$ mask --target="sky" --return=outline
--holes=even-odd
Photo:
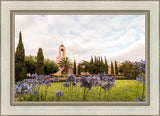
[[[145,15],[15,15],[15,51],[17,46],[19,37],[20,30],[22,34],[22,39],[25,51],[25,55],[30,55],[37,56],[38,48],[42,48],[44,57],[56,61],[56,57],[58,57],[58,50],[63,40],[63,43],[66,48],[66,56],[70,58],[72,62],[75,58],[77,62],[81,62],[83,60],[90,61],[91,56],[101,56],[104,57],[105,55],[109,64],[112,61],[117,60],[118,62],[122,62],[128,60],[132,61],[136,61],[145,60]]]

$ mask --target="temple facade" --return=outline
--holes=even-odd
[[[56,61],[57,65],[64,57],[65,59],[69,57],[66,57],[66,49],[64,45],[63,46],[63,41],[59,47],[58,52],[58,58],[57,56]],[[58,72],[53,74],[54,75],[60,75],[65,74],[65,72],[64,68],[59,67],[59,71]],[[67,74],[72,74],[73,73],[73,69],[71,68],[70,67],[67,71]]]

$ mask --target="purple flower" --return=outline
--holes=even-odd
[[[39,76],[37,74],[33,74],[32,73],[31,78],[37,78]]]
[[[66,82],[76,82],[76,76],[73,74],[71,74],[67,76]]]
[[[86,77],[85,76],[81,76],[80,80],[79,78],[80,83],[80,87],[82,87],[89,88],[91,91],[92,85],[92,84],[90,80]]]
[[[46,79],[50,79],[52,77],[49,75],[45,75],[44,79],[45,78]]]
[[[63,85],[65,87],[69,87],[70,84],[68,82],[64,82]]]
[[[56,97],[59,98],[63,96],[63,92],[61,91],[57,91],[55,94]]]
[[[100,78],[100,80],[103,80],[107,77],[105,73],[101,73],[96,76]]]
[[[102,84],[101,88],[108,91],[111,87],[115,85],[115,79],[112,83],[112,80],[109,80],[103,83]]]
[[[40,75],[36,77],[36,81],[37,81],[41,84],[42,84],[44,80],[44,76],[42,75]]]
[[[44,85],[49,86],[51,86],[51,81],[50,80],[46,80],[44,83]]]
[[[141,69],[142,69],[143,73],[145,73],[145,61],[141,60],[141,61],[137,63],[138,68]]]
[[[135,78],[137,79],[136,80],[140,82],[144,82],[145,84],[145,80],[144,80],[139,76]]]
[[[138,98],[134,99],[135,102],[139,101],[137,102],[142,101],[146,101],[144,97],[144,99],[140,98]]]

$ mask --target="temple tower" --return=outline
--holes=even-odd
[[[56,59],[56,63],[60,63],[58,62],[60,61],[64,58],[66,58],[66,49],[64,45],[63,46],[63,41],[59,47],[59,55]]]

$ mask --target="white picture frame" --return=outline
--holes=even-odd
[[[1,105],[1,115],[158,115],[160,114],[159,109],[160,108],[159,103],[159,46],[159,1],[1,1]],[[74,10],[78,11],[85,10],[97,10],[101,11],[106,10],[126,10],[130,11],[135,10],[148,10],[150,13],[150,46],[149,44],[150,50],[150,56],[149,60],[150,66],[150,102],[149,106],[110,106],[64,106],[41,106],[18,106],[14,106],[10,104],[11,98],[11,92],[10,94],[11,88],[10,80],[11,74],[11,66],[10,68],[11,59],[10,55],[11,49],[11,36],[10,25],[11,21],[10,19],[12,10],[21,10],[23,15],[23,11],[30,10],[39,10],[43,11],[48,10]]]

